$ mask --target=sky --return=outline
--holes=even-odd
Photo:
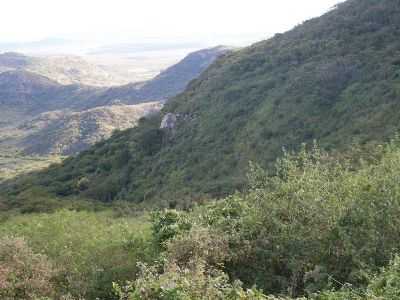
[[[0,42],[21,42],[34,41],[49,38],[59,38],[75,40],[89,40],[104,43],[120,43],[137,40],[155,39],[168,41],[181,40],[195,41],[200,40],[211,42],[215,40],[223,42],[231,40],[239,44],[266,38],[276,33],[285,31],[310,18],[318,16],[332,8],[340,0],[158,0],[5,0],[2,4],[2,15],[0,19]]]

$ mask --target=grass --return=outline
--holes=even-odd
[[[6,180],[14,178],[20,175],[44,169],[50,165],[54,163],[59,163],[62,161],[62,157],[58,156],[34,156],[24,155],[15,150],[11,149],[5,150],[3,148],[0,154],[0,182]]]

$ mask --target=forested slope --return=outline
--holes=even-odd
[[[324,149],[339,149],[353,142],[379,141],[391,136],[398,130],[400,109],[400,2],[393,0],[349,0],[321,17],[308,21],[288,32],[239,51],[228,54],[218,60],[190,85],[184,93],[171,100],[162,111],[162,115],[142,120],[138,128],[119,133],[107,141],[99,144],[75,158],[68,159],[62,166],[54,167],[39,176],[39,180],[25,182],[24,186],[41,185],[53,193],[61,196],[78,194],[104,201],[123,199],[132,201],[201,199],[205,197],[218,197],[242,188],[249,161],[254,161],[266,167],[277,157],[282,154],[282,147],[293,149],[302,143],[317,139]],[[172,129],[160,129],[161,120],[167,113],[171,113],[175,121]],[[78,188],[80,180],[85,180],[85,186]]]

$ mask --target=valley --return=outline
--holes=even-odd
[[[9,148],[2,147],[0,157],[0,181],[8,180],[20,175],[43,169],[54,163],[60,163],[63,158],[57,155],[47,156],[39,155],[41,156],[29,156],[23,153],[19,153],[17,149],[11,147]]]
[[[34,56],[13,52],[0,53],[0,299],[16,300],[395,300],[400,298],[400,41],[400,4],[398,0],[349,0],[339,2],[319,16],[309,19],[282,33],[275,27],[276,35],[245,47],[219,46],[201,49],[188,38],[186,42],[142,43],[117,43],[81,49],[82,55],[45,54],[49,48],[65,44],[62,40],[22,44],[9,44],[9,48],[25,45],[42,54]],[[207,21],[192,27],[191,36],[201,28],[209,28],[210,37],[225,26],[239,30],[250,24],[260,24],[258,8],[276,23],[293,17],[294,3],[240,4],[226,3],[208,8]],[[164,14],[182,30],[195,22],[203,7],[173,20],[172,0],[167,6],[151,7],[150,13],[161,19]],[[225,11],[228,7],[241,13],[243,24],[236,28]],[[317,4],[310,0],[300,8],[310,14]],[[192,47],[196,49],[177,59],[177,53]],[[144,11],[135,6],[134,17],[140,19]],[[216,14],[219,26],[209,26]],[[273,19],[269,8],[282,20]],[[243,16],[250,11],[253,21]]]
[[[88,82],[73,78],[67,81],[59,80],[63,75],[58,76],[54,70],[61,70],[65,65],[65,61],[52,60],[42,69],[38,68],[35,59],[14,53],[3,54],[0,58],[0,64],[9,68],[0,73],[0,102],[3,124],[0,128],[0,149],[14,148],[22,154],[35,155],[70,155],[75,154],[104,139],[109,138],[114,130],[122,130],[135,126],[140,118],[159,111],[166,99],[173,96],[183,90],[188,83],[210,64],[218,56],[229,50],[221,47],[193,53],[175,65],[167,69],[147,82],[133,83],[112,87],[97,87],[84,84]],[[86,79],[90,77],[87,73],[85,67],[80,71]],[[108,85],[112,85],[113,81],[108,81]],[[35,164],[40,167],[45,164]],[[78,80],[78,84],[73,81]],[[92,71],[97,74],[96,70]]]

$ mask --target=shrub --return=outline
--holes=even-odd
[[[113,299],[112,281],[122,282],[134,278],[138,270],[136,264],[140,261],[146,262],[153,260],[153,253],[151,241],[147,233],[149,232],[145,217],[130,219],[121,218],[117,219],[111,218],[106,212],[98,213],[61,211],[53,214],[27,215],[12,217],[0,226],[0,237],[9,234],[25,237],[34,252],[46,254],[52,261],[58,272],[57,281],[53,284],[61,294],[69,293],[76,298],[95,299]]]
[[[383,268],[380,274],[374,278],[372,280],[369,286],[369,294],[375,295],[379,299],[386,299],[391,300],[400,299],[400,257],[396,256],[391,262],[387,268]]]
[[[241,284],[238,280],[232,284],[229,283],[228,276],[222,272],[214,269],[208,270],[204,262],[198,261],[191,261],[185,268],[181,268],[175,263],[171,262],[167,262],[164,267],[164,271],[160,274],[156,268],[143,265],[141,267],[141,272],[139,278],[134,282],[122,287],[115,285],[116,290],[121,300],[152,300],[156,299],[163,300],[207,300],[211,299],[256,300],[267,299],[261,292],[255,289],[246,290],[242,288]]]
[[[215,232],[211,232],[209,229],[200,227],[194,227],[187,233],[181,234],[168,242],[166,254],[169,260],[175,262],[180,268],[184,268],[191,264],[194,261],[204,261],[207,266],[216,267],[222,267],[229,258],[229,247],[227,238],[222,235]]]
[[[55,289],[53,280],[57,274],[52,264],[45,255],[34,253],[23,238],[4,237],[0,239],[0,298],[6,300],[20,299],[33,300],[43,297],[50,297],[55,296]]]
[[[152,219],[152,230],[154,239],[157,244],[161,249],[165,249],[167,241],[178,235],[181,232],[189,230],[191,226],[188,216],[184,212],[180,212],[176,210],[167,210],[163,211],[154,212],[151,217]]]

